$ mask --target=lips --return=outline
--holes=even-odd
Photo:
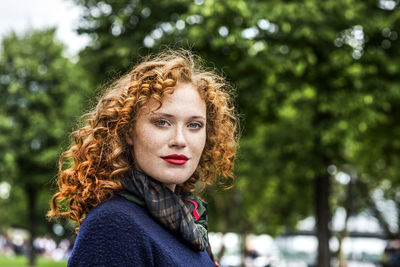
[[[178,165],[182,165],[186,163],[189,159],[184,155],[178,154],[171,154],[173,155],[164,156],[166,157],[161,157],[162,159],[171,164]]]

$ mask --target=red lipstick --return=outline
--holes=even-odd
[[[186,163],[189,159],[184,155],[178,154],[173,154],[164,157],[160,157],[164,160],[169,163],[177,165],[182,165]]]

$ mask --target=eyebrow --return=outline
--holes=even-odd
[[[167,117],[171,118],[175,117],[174,115],[166,113],[158,112],[151,112],[151,114],[164,116]],[[206,120],[206,118],[202,116],[190,116],[191,119],[201,119]]]

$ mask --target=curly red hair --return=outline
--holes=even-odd
[[[197,181],[201,181],[204,187],[215,184],[218,178],[223,178],[221,182],[234,181],[233,170],[237,146],[237,133],[238,119],[235,113],[232,99],[231,88],[225,79],[211,71],[204,70],[198,63],[198,59],[188,51],[167,51],[153,57],[149,57],[115,82],[104,93],[93,112],[86,114],[85,125],[72,133],[72,146],[60,156],[57,180],[59,190],[51,199],[51,210],[47,213],[50,218],[66,216],[80,225],[90,209],[113,196],[115,192],[122,189],[120,178],[133,164],[131,148],[127,143],[125,137],[135,123],[135,117],[139,110],[151,99],[158,100],[161,106],[164,95],[172,93],[178,82],[191,83],[197,88],[206,103],[207,111],[206,131],[207,135],[206,144],[197,169],[190,179],[183,184],[179,185],[180,189],[189,192],[193,192]]]

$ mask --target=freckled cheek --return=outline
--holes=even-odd
[[[153,129],[146,128],[141,131],[140,136],[140,141],[143,148],[144,149],[153,154],[157,154],[161,151],[157,151],[162,148],[163,143],[166,143],[165,138],[166,134],[159,131],[156,131]]]
[[[136,129],[134,136],[134,146],[135,154],[137,153],[135,152],[141,153],[146,152],[147,149],[148,151],[148,146],[149,146],[151,142],[152,141],[148,139],[149,135],[146,130],[147,129],[139,128],[141,129]]]
[[[197,143],[196,141],[195,148],[195,150],[198,158],[199,160],[204,150],[206,141],[206,135],[205,133],[199,138],[197,138]],[[195,140],[196,140],[196,139],[192,139]]]

